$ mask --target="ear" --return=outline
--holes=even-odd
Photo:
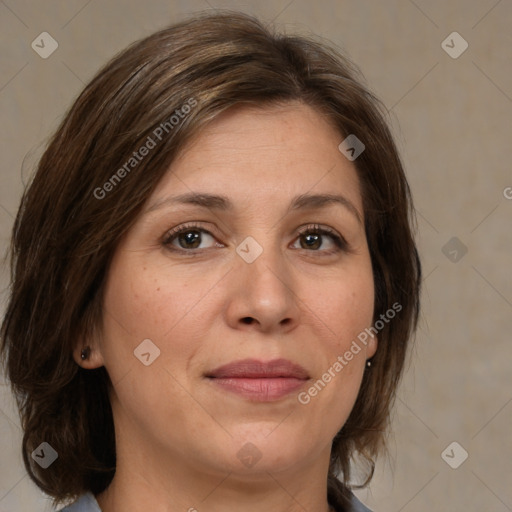
[[[79,366],[85,369],[95,369],[104,366],[104,360],[100,349],[100,345],[97,340],[84,340],[77,343],[73,351],[73,358]],[[81,357],[83,352],[88,356],[85,359]]]
[[[370,337],[370,338],[366,345],[366,359],[368,359],[372,358],[375,354],[377,350],[378,344],[378,337],[375,335],[371,336]]]

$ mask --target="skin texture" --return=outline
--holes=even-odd
[[[370,257],[363,224],[364,215],[356,168],[337,149],[343,137],[315,110],[298,102],[282,106],[232,109],[216,119],[187,146],[158,185],[138,220],[119,245],[108,273],[101,339],[88,340],[92,351],[89,360],[81,361],[79,346],[74,357],[85,369],[105,365],[113,383],[112,401],[118,455],[116,476],[108,489],[97,497],[103,512],[152,510],[265,511],[271,510],[323,512],[327,511],[326,486],[331,441],[348,417],[359,391],[366,360],[374,355],[378,340],[372,339],[306,406],[298,402],[298,392],[309,389],[349,347],[358,334],[373,323],[374,287]],[[225,391],[204,375],[225,363],[247,358],[265,361],[283,357],[306,368],[310,378],[301,389],[272,402],[259,402]],[[233,204],[231,211],[165,202],[169,197],[192,192],[226,195]],[[324,193],[343,195],[358,212],[339,204],[287,211],[295,195]],[[309,238],[298,231],[313,224],[330,229],[346,238],[348,250],[339,249],[329,235]],[[134,355],[135,348],[148,338],[160,349],[160,356],[146,367]],[[250,235],[264,251],[251,263],[246,262],[235,249]],[[192,223],[192,234],[199,232],[200,242],[187,242],[185,235],[165,238],[171,229]],[[250,467],[236,455],[252,442],[260,459]]]

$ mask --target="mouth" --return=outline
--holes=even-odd
[[[266,402],[278,400],[300,389],[310,377],[307,371],[301,366],[285,359],[278,359],[267,362],[251,359],[244,359],[219,367],[205,375],[214,385],[225,391],[233,393],[253,401]]]

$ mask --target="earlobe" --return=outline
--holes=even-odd
[[[368,342],[367,344],[366,357],[367,360],[372,358],[375,354],[377,350],[378,343],[378,339],[376,336],[372,336]]]
[[[98,368],[104,365],[103,358],[100,352],[96,347],[88,345],[80,345],[75,348],[73,352],[73,357],[76,363],[80,366],[85,369],[93,369]]]
[[[84,360],[88,359],[90,356],[90,347],[87,346],[81,350],[81,359]]]

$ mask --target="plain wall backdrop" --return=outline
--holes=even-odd
[[[0,141],[0,251],[5,252],[22,191],[48,139],[79,92],[105,62],[126,45],[197,11],[226,8],[252,13],[290,32],[312,33],[332,41],[361,67],[369,85],[387,107],[411,186],[418,214],[418,239],[424,271],[423,305],[420,327],[396,403],[390,435],[390,457],[379,460],[372,485],[357,494],[375,512],[424,512],[438,510],[511,512],[512,508],[512,389],[511,384],[512,333],[512,174],[511,170],[512,66],[512,2],[508,0],[388,0],[330,0],[192,1],[81,0],[49,1],[1,0],[0,5],[0,111],[2,122]],[[0,380],[0,512],[47,510],[49,503],[24,472],[20,451],[21,435],[18,417],[6,382]],[[44,60],[30,45],[45,31],[58,43],[58,48]],[[4,310],[8,283],[8,268],[2,263],[0,312]],[[45,51],[51,50],[48,38]]]

